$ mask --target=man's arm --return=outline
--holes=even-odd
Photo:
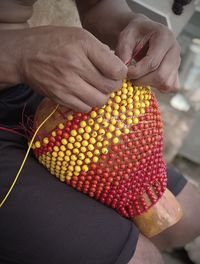
[[[178,90],[180,85],[178,75],[178,70],[180,63],[180,48],[173,33],[165,26],[152,20],[141,14],[137,14],[132,12],[127,5],[125,0],[84,0],[86,1],[76,0],[83,26],[102,41],[114,49],[116,53],[126,64],[145,46],[145,52],[143,57],[138,60],[136,65],[130,65],[128,71],[128,77],[133,80],[135,85],[151,85],[164,92],[170,92]]]
[[[76,0],[78,10],[83,27],[90,31],[92,33],[98,38],[105,43],[111,47],[115,49],[117,44],[118,38],[120,33],[129,22],[133,18],[135,14],[131,11],[127,4],[125,0],[88,0],[84,1],[80,0]]]

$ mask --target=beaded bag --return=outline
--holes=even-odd
[[[165,163],[163,159],[163,127],[161,117],[155,97],[150,88],[151,87],[134,87],[130,81],[124,81],[120,90],[112,94],[106,105],[99,109],[94,107],[88,114],[74,113],[63,107],[59,107],[52,117],[44,125],[38,134],[32,146],[35,155],[41,164],[42,164],[54,175],[61,181],[114,209],[122,216],[131,219],[135,219],[138,226],[142,229],[147,222],[155,225],[151,208],[161,200],[162,208],[166,201],[160,199],[166,191],[167,180]],[[36,114],[34,124],[35,129],[55,107],[55,103],[46,98],[40,105]],[[180,207],[176,202],[171,193],[168,198],[172,204],[174,215],[167,215],[168,218],[172,217],[173,219],[168,225],[174,224],[180,217]],[[148,227],[148,231],[141,231],[148,236],[152,236],[166,228],[166,217],[164,217],[165,227],[158,229]]]

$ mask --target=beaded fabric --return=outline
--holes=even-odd
[[[35,155],[41,164],[42,164],[54,175],[63,182],[113,208],[121,215],[130,219],[146,211],[159,200],[166,188],[167,179],[166,174],[166,166],[162,156],[163,148],[163,128],[160,114],[156,100],[154,95],[149,87],[134,87],[130,81],[123,81],[122,87],[119,91],[112,93],[106,105],[99,109],[94,107],[92,111],[86,114],[78,113],[73,113],[60,106],[53,116],[44,125],[38,134],[32,146]],[[48,115],[55,106],[55,104],[46,98],[40,105],[35,116],[35,129],[44,117]]]

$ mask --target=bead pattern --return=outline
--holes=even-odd
[[[151,91],[150,87],[139,87],[133,86],[131,82],[124,79],[121,90],[111,94],[107,104],[100,109],[94,108],[88,114],[76,113],[73,114],[69,112],[66,116],[51,132],[44,135],[44,133],[39,134],[32,147],[34,152],[40,163],[44,165],[49,171],[63,182],[65,182],[74,188],[110,206],[115,209],[123,216],[129,218],[139,215],[157,202],[162,195],[166,188],[166,167],[162,157],[163,145],[163,133],[161,117],[155,98]]]

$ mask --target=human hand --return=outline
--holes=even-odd
[[[161,24],[153,21],[142,15],[136,15],[129,23],[120,34],[116,50],[116,54],[127,64],[131,59],[136,54],[148,43],[148,48],[145,55],[134,65],[130,65],[128,68],[128,77],[133,80],[133,83],[137,85],[150,85],[157,88],[163,92],[176,92],[180,87],[178,73],[178,69],[180,65],[180,47],[173,34],[168,28]]]
[[[100,107],[107,102],[110,93],[121,87],[122,79],[126,77],[127,73],[127,67],[108,47],[100,42],[91,34],[85,30],[80,28],[54,27],[40,27],[28,30],[25,39],[25,44],[20,65],[21,77],[21,81],[29,85],[40,93],[50,98],[57,103],[76,111],[87,112],[91,110],[91,107],[96,106]]]

